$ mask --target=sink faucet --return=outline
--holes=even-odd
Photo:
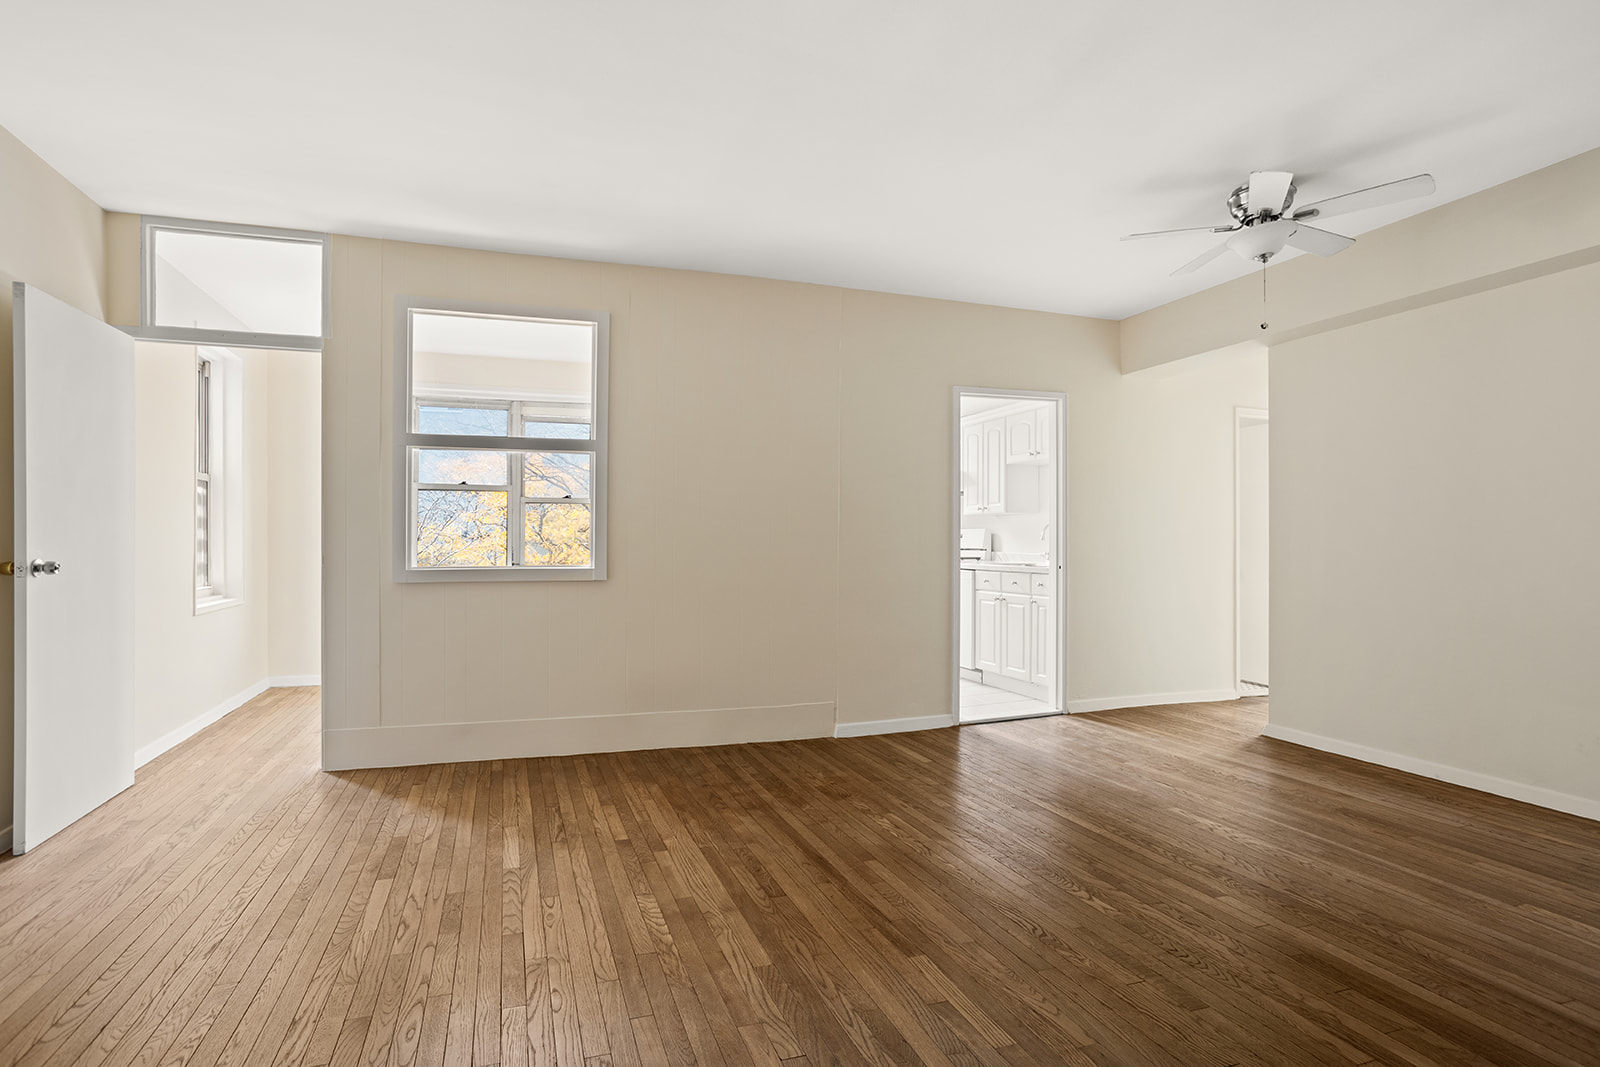
[[[1041,534],[1041,541],[1045,546],[1045,550],[1044,554],[1046,563],[1050,563],[1050,544],[1049,539],[1050,523],[1046,522],[1043,526]]]

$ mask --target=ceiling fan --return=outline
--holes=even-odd
[[[1324,257],[1334,255],[1355,243],[1354,239],[1308,225],[1310,219],[1322,219],[1432,194],[1437,187],[1434,178],[1426,173],[1317,201],[1300,209],[1291,211],[1296,191],[1291,172],[1259,171],[1250,173],[1248,182],[1233,190],[1226,202],[1235,223],[1228,226],[1200,227],[1130,234],[1123,241],[1188,233],[1229,233],[1233,236],[1172,272],[1175,276],[1191,273],[1230,250],[1245,258],[1263,264],[1288,246]]]

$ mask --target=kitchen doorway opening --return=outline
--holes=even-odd
[[[1269,490],[1268,411],[1261,409],[1237,408],[1235,429],[1236,477],[1236,689],[1240,696],[1266,696],[1269,684]]]
[[[1066,398],[1064,393],[957,386],[953,401],[952,530],[951,562],[953,595],[952,714],[960,724],[1060,714],[1064,709],[1066,649]]]

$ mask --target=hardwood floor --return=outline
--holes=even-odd
[[[338,1064],[578,1065],[743,1064],[1214,1065],[1600,1063],[1600,825],[1259,738],[1264,702],[1164,707],[876,737],[323,774],[317,771],[316,690],[275,690],[142,769],[135,787],[27,856],[0,860],[0,1064]]]

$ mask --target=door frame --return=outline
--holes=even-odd
[[[1047,545],[1052,563],[1052,600],[1055,623],[1054,655],[1057,668],[1052,681],[1049,703],[1056,714],[1064,713],[1066,707],[1069,587],[1066,563],[1068,499],[1068,396],[1066,392],[956,385],[952,387],[950,450],[949,535],[950,625],[949,664],[951,692],[951,722],[960,725],[960,531],[963,519],[961,503],[961,401],[964,396],[985,396],[1048,401],[1054,405],[1053,434],[1055,451],[1052,459],[1056,476],[1054,513],[1050,523],[1052,535]]]
[[[1234,458],[1234,503],[1233,516],[1234,536],[1233,540],[1234,590],[1233,606],[1234,628],[1233,687],[1236,699],[1242,695],[1239,688],[1242,672],[1242,599],[1240,590],[1242,574],[1241,557],[1241,467],[1240,434],[1246,426],[1264,422],[1270,427],[1269,410],[1264,408],[1235,407],[1233,432]],[[1270,433],[1269,429],[1269,461],[1270,465]]]

